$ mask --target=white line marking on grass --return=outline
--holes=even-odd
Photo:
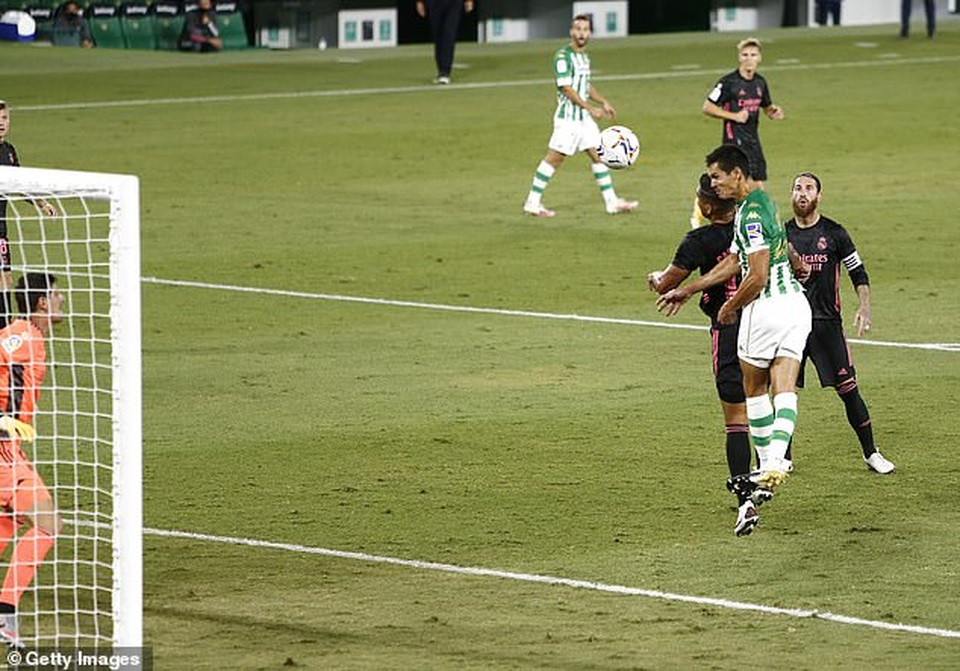
[[[186,539],[279,550],[412,568],[481,577],[488,577],[590,590],[628,596],[636,596],[737,610],[757,612],[798,618],[823,620],[843,624],[863,626],[884,630],[960,639],[960,631],[863,619],[814,610],[784,608],[708,597],[702,597],[568,578],[473,567],[466,567],[442,563],[406,559],[355,552],[343,551],[293,544],[171,530],[144,528],[144,534],[164,537]]]
[[[483,89],[546,85],[556,83],[551,79],[535,79],[491,82],[457,83],[447,87],[439,87],[432,85],[418,85],[414,86],[278,92],[234,95],[99,101],[17,106],[17,112],[32,111],[51,111],[170,105],[187,105],[277,100],[282,99],[341,97],[361,95],[380,95],[394,93],[411,93],[458,89]],[[765,71],[815,70],[900,65],[938,64],[959,61],[960,56],[941,56],[943,57],[909,58],[894,60],[872,60],[835,63],[816,63],[772,65],[765,67]],[[727,71],[724,69],[687,70],[619,75],[594,75],[594,79],[601,81],[634,81],[680,77],[705,77]]]
[[[209,289],[334,301],[349,302],[401,307],[534,318],[663,328],[707,331],[708,327],[704,326],[633,319],[592,316],[573,314],[561,314],[538,311],[516,310],[418,302],[377,298],[282,290],[178,280],[169,280],[153,277],[143,277],[142,282],[162,285]],[[960,343],[912,343],[851,339],[848,341],[857,344],[908,349],[915,349],[960,352]]]

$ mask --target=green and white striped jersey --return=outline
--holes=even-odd
[[[554,58],[554,69],[557,88],[558,103],[555,118],[578,121],[589,115],[588,111],[579,106],[572,103],[562,92],[562,87],[571,86],[585,100],[589,99],[590,80],[591,70],[590,59],[587,52],[576,52],[570,44],[556,51]]]
[[[731,250],[737,252],[742,274],[745,278],[749,267],[747,258],[749,254],[768,248],[770,252],[769,262],[770,266],[768,280],[758,299],[804,292],[801,286],[794,278],[788,254],[786,231],[778,219],[776,208],[770,196],[763,189],[755,189],[739,205],[736,216],[734,237]]]

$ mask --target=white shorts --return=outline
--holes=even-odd
[[[555,119],[553,133],[548,143],[549,148],[567,156],[571,156],[579,152],[597,148],[600,143],[600,130],[593,118],[588,115],[584,120],[574,121],[563,119]]]
[[[761,368],[768,368],[775,358],[787,357],[802,361],[803,354],[812,323],[810,306],[804,294],[798,293],[775,297],[757,299],[743,309],[738,337],[738,357],[751,365]]]

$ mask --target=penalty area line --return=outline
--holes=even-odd
[[[219,543],[276,550],[388,565],[469,576],[494,578],[588,590],[613,594],[662,600],[805,619],[815,619],[842,624],[868,627],[876,629],[948,638],[960,638],[960,631],[864,619],[815,610],[786,608],[708,597],[701,597],[570,578],[407,559],[358,552],[344,551],[294,544],[172,530],[144,528],[144,535]]]
[[[543,312],[544,311],[517,310],[420,302],[379,298],[283,290],[179,280],[171,280],[154,277],[143,277],[141,282],[161,285],[218,290],[321,300],[358,303],[481,314],[584,322],[688,330],[708,331],[708,327],[704,326],[633,319]],[[848,338],[848,342],[863,345],[897,348],[960,352],[960,343],[911,343],[853,339]]]

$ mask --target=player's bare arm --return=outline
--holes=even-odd
[[[793,273],[797,280],[802,283],[806,282],[809,278],[812,271],[811,266],[803,260],[801,256],[796,252],[792,243],[787,243],[788,255]]]
[[[859,284],[856,288],[859,301],[859,305],[854,316],[854,327],[858,337],[870,330],[872,323],[871,319],[870,296],[870,289],[868,284]]]
[[[730,254],[707,273],[689,282],[685,285],[677,287],[662,294],[657,301],[657,311],[666,311],[667,316],[674,316],[686,301],[693,295],[715,285],[729,281],[732,277],[736,276],[739,271],[736,255]]]
[[[690,275],[690,271],[671,264],[661,271],[653,271],[647,274],[647,283],[649,289],[660,294],[665,293],[677,287]]]
[[[568,86],[564,86],[560,89],[564,96],[568,98],[574,104],[584,109],[595,119],[601,119],[606,113],[604,109],[593,104],[581,97],[573,87]]]
[[[708,99],[704,101],[702,110],[705,115],[717,119],[733,121],[737,123],[746,123],[749,118],[749,112],[744,109],[737,112],[732,112],[725,110]]]
[[[599,92],[591,82],[589,90],[589,95],[590,99],[598,103],[602,108],[605,113],[607,118],[612,119],[616,118],[616,110],[608,100],[603,96]]]
[[[780,120],[784,118],[785,114],[783,108],[776,104],[772,104],[764,108],[763,108],[767,117],[774,120]]]
[[[769,274],[769,261],[770,253],[769,249],[762,249],[747,255],[748,271],[735,292],[721,307],[716,318],[721,324],[733,324],[737,318],[737,312],[744,306],[756,299],[766,285]]]

